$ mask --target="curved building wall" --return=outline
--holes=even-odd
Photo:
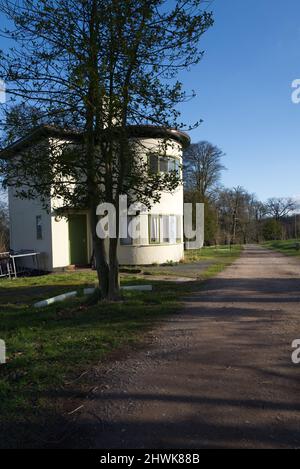
[[[183,230],[183,186],[179,185],[172,193],[168,192],[162,192],[160,201],[152,206],[151,210],[143,214],[138,217],[142,228],[141,231],[147,234],[146,238],[132,240],[132,244],[123,245],[121,240],[119,250],[119,260],[120,264],[129,265],[150,265],[156,263],[161,264],[169,261],[178,262],[183,259],[184,255]],[[157,139],[144,139],[140,140],[141,146],[141,157],[145,159],[148,152],[159,153],[165,144],[163,140]],[[163,222],[170,217],[173,223],[177,223],[177,233],[176,240],[164,240],[161,232],[163,229]],[[169,141],[166,147],[166,157],[175,158],[182,166],[182,146],[178,143],[174,141]],[[159,227],[159,239],[151,243],[151,235],[150,231],[151,217],[154,217]]]

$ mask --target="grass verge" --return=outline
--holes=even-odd
[[[294,240],[280,241],[272,241],[263,243],[263,246],[267,248],[275,250],[285,255],[299,257],[300,255],[300,249],[296,247],[298,243],[299,247],[300,247],[300,240],[298,240],[292,239]]]

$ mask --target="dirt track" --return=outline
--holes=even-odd
[[[300,448],[300,367],[291,363],[291,342],[300,336],[300,262],[255,246],[248,246],[240,259],[224,272],[208,282],[202,290],[185,300],[186,306],[183,312],[167,320],[155,335],[145,350],[128,359],[116,363],[103,375],[99,372],[99,388],[77,422],[81,436],[90,435],[86,446],[97,448],[269,448]]]

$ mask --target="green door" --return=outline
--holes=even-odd
[[[71,265],[88,265],[87,240],[87,219],[86,215],[71,215],[69,218],[69,240],[70,262]]]

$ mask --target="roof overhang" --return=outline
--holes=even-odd
[[[46,138],[56,138],[64,140],[77,141],[81,141],[85,135],[79,132],[64,130],[53,126],[43,125],[34,129],[24,137],[18,140],[0,152],[0,158],[5,159],[10,157],[21,151],[22,151]],[[130,137],[135,138],[158,138],[174,140],[185,148],[189,146],[190,142],[190,137],[184,132],[174,129],[169,129],[162,127],[151,125],[133,125],[127,127],[128,132]]]

